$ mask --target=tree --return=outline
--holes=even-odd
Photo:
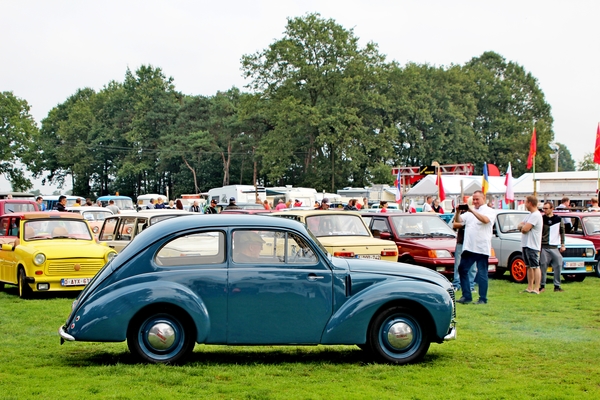
[[[549,156],[550,150],[547,144],[553,141],[554,135],[552,128],[553,120],[550,107],[546,101],[536,79],[521,66],[512,62],[508,62],[501,56],[493,52],[485,52],[480,57],[474,58],[465,65],[464,70],[469,74],[477,86],[476,95],[478,114],[473,122],[478,141],[486,146],[487,151],[482,154],[486,158],[478,162],[486,161],[497,165],[503,169],[511,161],[514,175],[518,176],[526,171],[526,165],[529,149],[529,144],[534,126],[537,133],[536,171],[553,171],[554,166]]]
[[[596,171],[598,168],[598,164],[594,163],[593,158],[594,160],[594,154],[590,152],[591,153],[586,153],[583,158],[578,164],[578,166],[577,170],[580,171]]]
[[[35,140],[39,133],[37,126],[32,116],[29,114],[30,108],[26,101],[17,97],[11,92],[0,92],[0,174],[2,174],[11,182],[13,190],[20,191],[24,191],[30,189],[32,185],[31,181],[25,176],[23,170],[14,164],[22,161],[26,166],[28,161],[27,152],[29,151],[31,142]]]
[[[246,77],[253,79],[249,87],[260,95],[265,104],[264,109],[271,128],[265,133],[258,150],[262,163],[262,168],[269,181],[280,184],[293,183],[333,190],[338,186],[346,185],[353,180],[353,175],[361,173],[368,158],[361,143],[368,145],[371,139],[376,133],[368,123],[369,112],[375,108],[380,97],[375,88],[384,59],[372,42],[362,49],[358,47],[358,39],[351,30],[346,30],[332,20],[322,19],[319,14],[309,14],[304,17],[288,19],[284,37],[272,44],[266,50],[242,57],[242,68]]]

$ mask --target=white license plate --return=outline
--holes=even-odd
[[[357,258],[364,259],[371,259],[380,260],[381,258],[381,256],[379,255],[358,255]]]
[[[584,263],[583,261],[581,262],[564,262],[564,267],[565,269],[574,268],[579,268],[584,267]]]
[[[84,286],[88,284],[91,279],[92,278],[68,278],[66,279],[61,279],[61,286]]]

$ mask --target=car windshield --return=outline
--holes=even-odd
[[[528,214],[524,213],[504,213],[497,216],[498,225],[501,232],[504,233],[519,232],[518,228],[518,224],[522,222]]]
[[[595,216],[591,217],[584,217],[582,218],[585,231],[587,235],[599,235],[600,233],[600,216]]]
[[[104,211],[99,210],[97,211],[84,211],[82,214],[84,218],[88,221],[103,221],[108,217],[112,216],[113,214],[109,211],[108,210]]]
[[[455,237],[455,233],[442,219],[435,215],[428,216],[416,214],[413,215],[399,216],[392,218],[395,228],[399,236],[406,237],[442,237],[453,238]]]
[[[37,220],[26,221],[24,227],[24,240],[28,241],[54,239],[66,239],[89,240],[93,240],[87,224],[82,220],[71,220],[60,218],[61,219]]]
[[[317,237],[328,236],[371,236],[361,217],[357,215],[347,214],[328,214],[326,215],[315,215],[306,217],[306,225],[311,232]]]

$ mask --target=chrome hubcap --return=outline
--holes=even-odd
[[[175,340],[175,332],[171,325],[162,322],[154,324],[148,331],[148,335],[147,340],[150,345],[155,349],[160,350],[166,350],[170,348],[173,344]]]
[[[411,326],[403,322],[398,322],[393,323],[389,328],[387,334],[387,341],[394,349],[399,350],[403,350],[410,346],[413,341],[414,334],[413,330]]]

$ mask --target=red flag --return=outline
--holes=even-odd
[[[537,145],[536,144],[536,131],[534,126],[532,137],[530,143],[530,147],[529,154],[527,162],[527,169],[531,169],[534,164],[534,160],[535,158]]]
[[[600,124],[599,122],[596,135],[596,139],[594,155],[594,160],[593,158],[594,163],[600,164]]]
[[[440,202],[443,202],[445,199],[445,193],[442,181],[441,175],[439,172],[437,176],[436,184],[438,187],[438,198]]]

